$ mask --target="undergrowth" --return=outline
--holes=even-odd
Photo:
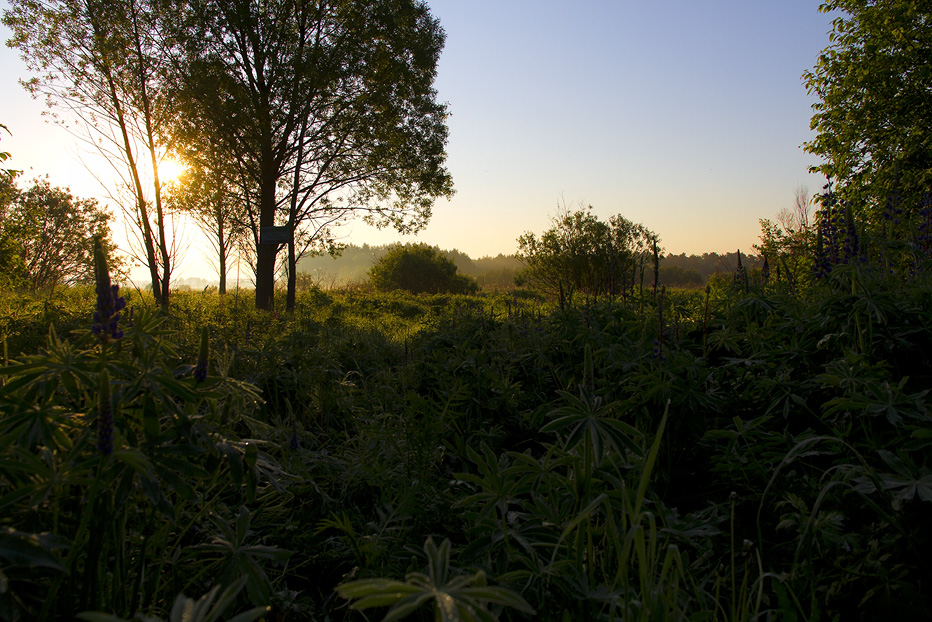
[[[157,314],[139,291],[127,295],[120,339],[103,340],[89,329],[94,292],[64,289],[52,301],[3,296],[0,328],[5,344],[0,396],[0,620],[112,615],[127,620],[135,614],[168,617],[185,595],[213,594],[230,610],[268,619],[574,619],[806,620],[928,616],[932,493],[928,388],[932,383],[932,286],[922,274],[895,281],[860,267],[842,267],[804,291],[760,283],[724,285],[705,291],[648,291],[626,300],[600,300],[562,309],[523,295],[435,296],[310,291],[301,295],[294,313],[255,311],[244,294],[176,293],[169,314]],[[113,420],[112,452],[100,451],[101,420]]]

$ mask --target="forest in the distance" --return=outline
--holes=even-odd
[[[349,244],[336,257],[328,254],[302,258],[298,263],[298,280],[304,287],[315,286],[324,289],[330,289],[362,284],[368,279],[369,270],[390,249],[389,245],[370,246]],[[692,288],[705,286],[710,276],[717,273],[731,275],[737,266],[737,251],[719,254],[715,252],[692,255],[669,253],[663,256],[660,266],[661,282],[670,287]],[[438,249],[440,253],[452,260],[460,273],[474,278],[483,290],[496,291],[507,291],[516,287],[515,280],[523,266],[516,256],[500,254],[494,257],[472,258],[456,249],[446,250]],[[217,281],[199,277],[189,277],[176,280],[177,287],[197,290],[217,285]],[[759,268],[761,263],[759,256],[742,254],[742,261],[751,269]]]

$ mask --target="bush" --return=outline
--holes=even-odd
[[[518,259],[525,267],[519,278],[519,284],[526,285],[539,292],[565,300],[572,304],[574,294],[596,297],[623,295],[637,283],[639,273],[643,283],[645,266],[650,264],[652,257],[655,271],[659,265],[658,251],[659,237],[642,225],[636,224],[619,215],[612,216],[607,223],[598,220],[589,207],[572,211],[564,205],[552,220],[552,226],[538,238],[534,233],[528,232],[518,238]]]
[[[403,290],[413,293],[442,293],[465,294],[478,292],[478,286],[474,280],[457,272],[457,268],[453,261],[440,254],[438,250],[425,244],[395,245],[386,255],[379,259],[369,272],[370,281],[375,288],[382,291]]]

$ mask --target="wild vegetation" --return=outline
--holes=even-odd
[[[49,619],[97,610],[127,620],[136,612],[166,618],[190,596],[205,595],[250,619],[361,619],[360,609],[393,619],[451,606],[451,619],[780,619],[890,615],[918,619],[928,610],[928,524],[932,501],[928,457],[932,416],[927,405],[932,287],[926,262],[894,276],[871,263],[840,262],[806,288],[743,271],[704,290],[637,289],[629,296],[555,305],[526,292],[494,296],[307,291],[293,312],[255,310],[237,294],[175,293],[176,314],[158,314],[138,292],[117,291],[98,271],[97,292],[68,287],[50,304],[25,296],[4,296],[0,486],[2,512],[0,613],[4,619]]]
[[[834,1],[822,8],[841,11],[832,45],[806,80],[820,96],[810,150],[831,159],[824,170],[835,176],[817,197],[819,209],[810,220],[807,201],[762,227],[759,268],[737,253],[732,273],[690,290],[664,286],[659,236],[618,216],[602,224],[587,210],[559,215],[541,237],[529,232],[519,240],[527,287],[500,294],[306,289],[289,299],[253,292],[170,292],[155,273],[151,292],[122,289],[108,260],[106,237],[86,232],[93,257],[70,283],[35,296],[37,286],[5,287],[0,302],[0,620],[403,620],[732,620],[927,619],[932,608],[932,452],[932,358],[932,216],[927,135],[911,122],[928,118],[928,72],[921,60],[932,19],[915,3]],[[442,37],[420,4],[399,3],[405,27],[423,26],[429,44],[422,78],[429,77]],[[221,80],[221,67],[209,67],[216,39],[207,38],[187,68]],[[250,25],[217,4],[204,3],[221,35]],[[42,28],[25,19],[30,3],[17,2],[5,19],[19,23],[23,45]],[[440,156],[425,180],[427,196],[449,191]],[[91,26],[139,36],[114,14],[90,15]],[[417,247],[450,278],[454,263],[428,247]],[[7,259],[25,258],[20,239],[0,236]],[[300,179],[305,126],[301,125],[290,170]],[[358,26],[385,23],[339,2]],[[112,70],[107,56],[76,68]],[[375,36],[368,52],[385,53]]]

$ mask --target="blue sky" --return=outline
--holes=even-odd
[[[601,219],[618,213],[659,233],[667,252],[749,251],[758,238],[760,218],[773,218],[781,208],[792,206],[794,189],[802,184],[817,192],[823,182],[806,171],[816,160],[800,148],[812,136],[808,127],[813,100],[800,79],[828,43],[831,16],[819,13],[817,0],[691,0],[655,1],[427,0],[448,35],[436,82],[439,99],[450,104],[448,163],[457,192],[451,201],[438,200],[430,226],[415,239],[477,256],[514,253],[517,237],[526,231],[543,232],[559,204],[591,204]],[[32,175],[49,174],[53,184],[67,186],[82,196],[104,196],[76,159],[81,150],[64,131],[41,122],[42,103],[32,101],[15,82],[26,74],[14,51],[0,51],[0,81],[4,94],[0,118],[15,134],[1,137],[0,148],[13,154],[12,164]],[[357,224],[348,233],[350,242],[383,243],[400,237]]]

